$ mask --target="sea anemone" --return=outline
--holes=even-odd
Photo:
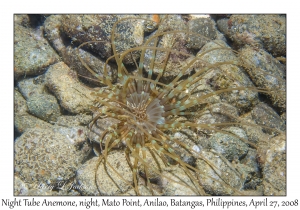
[[[138,195],[142,194],[139,186],[144,185],[152,194],[156,194],[160,186],[166,186],[166,182],[173,183],[189,189],[189,193],[202,195],[213,194],[238,195],[249,195],[242,184],[231,182],[229,170],[240,177],[244,176],[234,165],[240,157],[232,159],[213,148],[211,144],[206,148],[204,143],[194,142],[192,135],[196,134],[196,140],[201,134],[207,139],[217,133],[224,134],[219,141],[226,141],[225,137],[237,139],[253,149],[258,150],[259,146],[242,135],[233,131],[232,127],[248,129],[262,129],[274,136],[283,133],[277,129],[263,125],[259,125],[242,117],[256,102],[259,93],[264,95],[268,98],[284,91],[257,87],[238,78],[245,74],[245,69],[253,69],[252,61],[241,53],[232,49],[222,41],[213,41],[206,37],[194,32],[177,28],[167,28],[169,19],[165,16],[160,22],[142,18],[124,18],[114,23],[111,32],[111,44],[113,55],[108,58],[101,75],[97,73],[79,56],[82,63],[92,75],[97,78],[103,87],[91,94],[97,97],[97,104],[90,109],[95,113],[90,126],[91,132],[101,125],[98,121],[104,119],[114,119],[115,124],[99,134],[99,160],[96,168],[95,179],[100,194],[107,194],[99,184],[98,167],[103,163],[106,172],[115,185],[119,188],[116,178],[111,173],[117,174],[117,179],[122,179]],[[139,46],[120,51],[116,43],[120,43],[118,24],[138,20],[157,29]],[[121,150],[126,157],[126,161],[132,173],[132,181],[125,180],[118,170],[107,160],[114,150]],[[206,44],[199,52],[193,55],[193,51],[186,48],[186,42],[192,37],[196,37]],[[114,61],[117,65],[117,83],[113,80],[107,66]],[[212,193],[212,187],[206,186],[207,178],[216,185],[224,186],[224,192]],[[170,167],[176,167],[182,171],[185,177],[180,177],[175,173],[167,173]],[[102,43],[102,41],[92,41],[81,44],[78,48],[78,55],[81,48],[97,43]],[[210,60],[216,51],[228,55],[230,59],[223,59],[217,56]],[[213,154],[226,165],[227,171],[220,167],[219,163],[212,159]],[[230,112],[231,105],[238,107],[240,113]],[[207,173],[200,166],[204,164],[214,172]],[[255,70],[263,75],[269,75],[257,67]],[[210,120],[199,117],[210,114]],[[129,60],[135,67],[128,65]],[[172,71],[177,72],[176,75],[169,73]],[[180,138],[184,136],[185,142]],[[226,144],[236,143],[231,141]],[[260,149],[260,154],[265,151]]]

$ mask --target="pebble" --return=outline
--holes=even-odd
[[[202,172],[198,173],[200,184],[204,189],[207,194],[212,195],[233,195],[235,191],[231,188],[235,188],[237,190],[241,189],[242,185],[241,179],[237,172],[232,170],[227,163],[222,160],[219,156],[214,153],[207,151],[202,151],[202,155],[211,163],[217,168],[212,169],[211,166],[201,159],[197,159],[196,165],[197,164],[196,168]],[[223,182],[226,181],[226,184]]]
[[[95,180],[95,174],[96,166],[99,160],[99,157],[93,157],[93,158],[87,161],[77,169],[76,174],[76,183],[78,187],[79,192],[83,195],[88,196],[99,196],[100,194],[97,187]]]
[[[57,51],[60,56],[62,56],[62,52],[64,52],[66,48],[65,44],[64,43],[66,40],[60,32],[61,22],[63,15],[51,15],[47,17],[43,24],[44,28],[45,37],[49,42],[53,48]]]
[[[170,146],[175,149],[175,153],[186,163],[190,165],[195,166],[195,159],[193,155],[189,153],[181,146],[174,141],[172,141],[172,139],[180,142],[184,144],[188,150],[192,150],[197,153],[201,151],[202,149],[204,139],[201,136],[194,132],[188,129],[181,129],[181,130],[177,132],[173,132],[175,133],[169,137],[171,137]],[[174,162],[174,160],[170,158],[167,157],[170,163]]]
[[[263,172],[264,179],[263,183],[264,187],[264,195],[269,195],[267,196],[274,195],[286,195],[286,140],[285,135],[280,135],[271,139],[271,146],[267,152],[266,155],[266,161],[264,165]]]
[[[15,34],[14,39],[14,74],[16,79],[24,78],[30,75],[39,75],[45,72],[46,68],[50,65],[58,62],[59,58],[55,51],[51,47],[48,43],[46,39],[44,39],[42,33],[41,29],[36,31],[32,30],[16,24],[14,30]]]
[[[199,158],[196,163],[196,168],[200,170],[202,173],[198,174],[200,181],[201,186],[203,186],[205,192],[211,195],[231,195],[235,194],[235,190],[239,191],[242,187],[243,181],[240,174],[238,172],[228,165],[229,163],[221,158],[215,153],[209,151],[203,150],[201,155],[206,158],[210,163],[214,165],[213,169],[206,161]]]
[[[106,166],[105,168],[102,160],[102,162],[97,169],[97,175],[96,173],[97,178],[96,181],[99,188],[101,194],[104,195],[116,195],[124,193],[130,189],[131,187],[132,189],[133,181],[133,173],[127,162],[125,155],[125,152],[115,150],[117,151],[112,151],[108,153]],[[109,165],[110,163],[111,167]],[[114,170],[111,169],[113,168]]]
[[[14,17],[14,23],[17,24],[18,24],[26,28],[28,28],[30,25],[30,20],[29,15],[23,14],[15,14]]]
[[[46,73],[45,79],[45,83],[47,87],[51,90],[58,100],[60,105],[65,109],[70,112],[76,114],[87,112],[91,112],[92,111],[88,108],[94,105],[95,101],[95,97],[91,95],[92,90],[82,85],[68,66],[65,63],[61,62],[54,65],[50,66]]]
[[[264,103],[259,103],[259,104],[255,106],[251,112],[252,116],[252,118],[258,125],[262,125],[267,127],[270,128],[274,128],[277,130],[281,131],[285,131],[286,129],[286,124],[285,122],[271,107]],[[264,129],[263,127],[263,130],[269,133],[272,133],[275,132],[270,129]]]
[[[61,33],[66,34],[70,39],[71,37],[72,42],[78,45],[88,41],[102,41],[102,43],[98,43],[92,44],[91,48],[95,53],[100,54],[103,58],[107,58],[111,56],[110,35],[109,37],[114,21],[115,23],[118,19],[116,15],[63,15],[61,19]]]
[[[72,47],[68,46],[62,54],[62,58],[64,62],[67,66],[68,65],[70,69],[75,70],[78,74],[80,79],[87,84],[90,84],[98,86],[103,86],[102,82],[96,77],[91,73],[88,70],[83,64],[80,60],[79,57],[83,60],[84,64],[88,64],[89,68],[101,77],[105,77],[104,70],[106,68],[107,75],[105,75],[111,79],[108,79],[112,82],[116,82],[117,78],[117,70],[115,67],[111,67],[111,65],[107,64],[103,61],[92,54],[80,48],[78,52],[77,53],[77,48]]]
[[[247,155],[241,160],[239,164],[237,164],[238,168],[240,166],[241,169],[237,169],[240,171],[244,174],[244,177],[248,177],[248,178],[244,184],[244,189],[249,190],[256,190],[260,185],[261,187],[262,178],[261,174],[260,167],[257,161],[257,152],[255,149],[249,148],[248,151]]]
[[[274,57],[281,56],[286,56],[286,19],[285,15],[269,15],[233,15],[228,19],[222,19],[217,22],[218,28],[228,37],[232,40],[238,45],[248,45],[256,47],[262,48],[271,53]]]
[[[27,100],[27,104],[29,112],[33,115],[47,122],[55,122],[57,119],[61,114],[60,108],[55,97],[51,95],[41,94],[37,94],[33,96],[32,96]]]
[[[63,135],[50,129],[40,129],[37,128],[33,129],[29,129],[16,139],[15,144],[14,156],[15,156],[15,174],[20,177],[21,180],[29,184],[30,189],[37,185],[43,184],[48,187],[52,186],[54,189],[58,182],[66,181],[73,177],[77,168],[81,163],[87,154],[81,154],[76,149],[69,141],[66,136]]]
[[[63,15],[61,21],[61,32],[65,34],[71,38],[72,42],[80,44],[89,41],[103,41],[100,43],[94,43],[87,47],[88,48],[99,55],[103,58],[106,59],[112,55],[111,43],[110,45],[112,28],[114,23],[122,18],[133,17],[137,17],[133,15]],[[116,50],[118,54],[128,49],[141,45],[143,42],[144,30],[142,22],[138,20],[126,20],[128,21],[123,21],[118,24],[115,31],[116,35],[115,34],[116,40],[115,38]],[[125,58],[124,63],[133,63],[130,55]],[[134,54],[134,59],[138,59],[139,54]]]
[[[14,116],[14,125],[16,129],[19,133],[22,133],[32,128],[42,128],[47,129],[52,128],[52,125],[32,115],[27,113],[17,112]]]
[[[222,123],[231,122],[233,119],[231,117],[237,118],[239,117],[239,113],[236,107],[233,106],[229,104],[220,102],[222,103],[217,103],[209,105],[206,110],[203,110],[199,111],[198,115],[196,115],[195,119],[194,119],[197,124],[209,124]],[[212,129],[208,129],[201,126],[199,126],[198,131],[204,133],[208,135],[212,134],[215,131]]]
[[[19,177],[15,176],[14,177],[14,196],[25,195],[28,193],[28,187],[26,183],[22,181]]]
[[[28,78],[20,80],[17,84],[17,86],[19,90],[22,94],[25,99],[28,100],[31,96],[45,94],[49,94],[46,87],[45,88],[44,80],[45,76],[43,75],[38,76],[33,78]]]
[[[180,196],[187,195],[191,196],[194,195],[198,195],[196,190],[195,189],[196,187],[192,182],[190,178],[184,171],[184,170],[176,166],[172,166],[172,167],[167,168],[163,171],[161,184],[163,188],[163,195],[169,196],[172,195],[172,196],[176,195],[182,195]],[[191,174],[194,175],[194,173],[190,171]],[[177,183],[175,182],[180,182],[178,183]],[[179,183],[181,183],[183,184],[179,184]]]
[[[207,79],[207,80],[215,92],[216,91],[222,89],[240,87],[253,87],[254,85],[248,77],[245,71],[236,65],[226,64],[224,65],[219,65],[215,67],[211,68],[213,72],[212,77]],[[216,41],[212,41],[204,45],[198,54],[202,61],[206,62],[205,65],[212,64],[216,64],[219,62],[237,62],[238,60],[237,56],[232,52],[227,44],[221,40]],[[258,96],[257,92],[246,90],[235,90],[233,91],[225,92],[218,94],[222,100],[223,100],[239,109],[240,112],[244,112],[250,109],[258,102]],[[228,49],[219,49],[222,47],[227,47]],[[210,50],[213,50],[207,53],[205,53]]]
[[[259,50],[255,50],[249,47],[241,49],[240,56],[241,60],[246,67],[245,68],[251,79],[257,87],[266,89],[270,91],[276,90],[275,92],[265,93],[270,98],[271,102],[274,107],[279,109],[280,112],[285,112],[286,108],[286,69],[285,65],[281,64],[278,60],[272,57],[273,56],[261,49]]]
[[[63,115],[59,116],[56,122],[57,125],[65,127],[69,127],[84,126],[88,125],[92,120],[92,116],[88,114],[82,113],[84,114],[72,115]]]
[[[19,92],[17,88],[15,88],[14,91],[14,110],[15,114],[18,113],[26,113],[28,111],[28,107],[27,106],[26,101],[20,92]]]
[[[215,150],[217,152],[222,155],[228,160],[231,162],[235,159],[241,159],[246,156],[246,155],[248,151],[248,145],[240,139],[237,137],[240,137],[247,140],[247,136],[243,130],[237,127],[230,127],[223,130],[223,131],[231,133],[237,136],[233,136],[225,133],[219,133],[219,132],[212,135],[210,139],[210,144],[211,148]]]
[[[178,51],[180,53],[171,53],[169,57],[167,57],[167,52],[162,50],[157,50],[156,52],[154,64],[153,73],[158,74],[164,69],[164,73],[162,79],[165,83],[169,82],[180,73],[183,73],[183,75],[187,75],[191,73],[192,68],[188,68],[184,73],[182,70],[194,57],[191,51],[187,48],[186,33],[171,33],[163,35],[158,43],[157,47],[170,49]],[[151,40],[147,46],[154,46],[155,42],[158,38],[151,38],[160,33],[175,30],[187,30],[187,27],[184,22],[180,15],[169,15],[164,17],[158,28],[159,29],[147,37],[145,41]],[[143,63],[146,71],[149,71],[153,57],[153,50],[146,50],[145,55],[145,59]],[[165,59],[169,59],[166,65],[165,67]]]
[[[203,46],[203,45],[212,40],[215,40],[217,37],[217,31],[216,24],[212,19],[208,18],[197,18],[189,21],[188,24],[189,32],[195,33],[199,35],[189,35],[188,42],[188,46],[193,49],[198,50],[200,50]]]

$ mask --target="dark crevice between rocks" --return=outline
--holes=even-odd
[[[30,14],[28,15],[30,22],[30,27],[35,28],[39,28],[37,27],[42,26],[46,18],[46,16],[45,15],[37,14]]]

